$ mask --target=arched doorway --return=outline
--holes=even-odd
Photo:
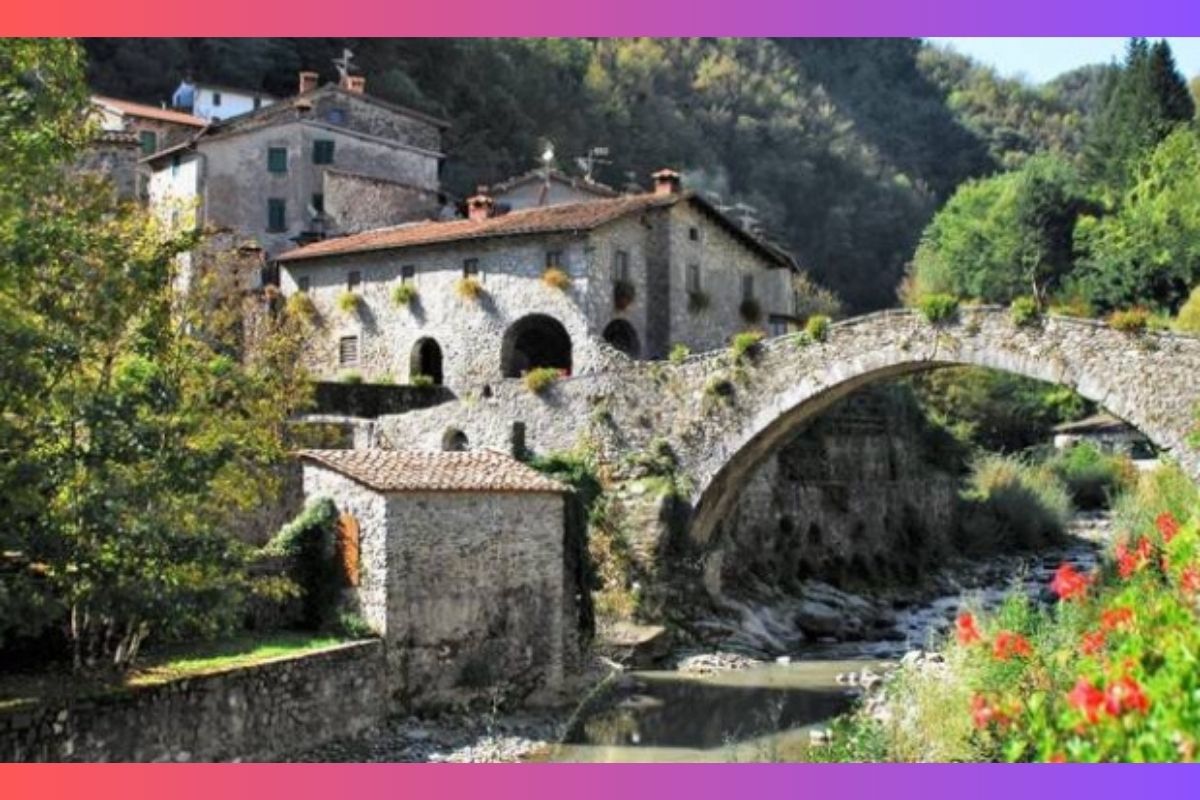
[[[632,358],[637,359],[640,355],[640,344],[636,329],[627,321],[623,319],[613,319],[605,328],[602,334],[604,340],[613,347]]]
[[[504,335],[501,354],[501,369],[504,377],[515,378],[534,368],[551,367],[570,373],[572,368],[572,344],[567,329],[557,320],[544,314],[531,314],[520,319],[511,325]]]
[[[443,358],[440,346],[433,338],[422,338],[415,343],[410,356],[410,381],[419,375],[426,376],[431,379],[435,385],[441,385],[443,381]]]

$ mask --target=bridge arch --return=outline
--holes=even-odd
[[[689,532],[692,543],[704,546],[734,504],[744,478],[804,425],[839,400],[864,386],[917,372],[952,366],[984,367],[1069,387],[1136,426],[1162,451],[1171,455],[1195,478],[1200,478],[1200,459],[1189,440],[1200,398],[1200,338],[1167,334],[1129,334],[1114,330],[1101,322],[1051,317],[1034,326],[1015,326],[1006,309],[980,307],[964,310],[958,320],[935,326],[909,311],[888,311],[848,320],[833,326],[826,342],[806,345],[785,337],[768,342],[756,362],[743,368],[751,377],[738,388],[736,401],[703,426],[703,435],[679,437],[677,454],[693,486]],[[717,376],[727,369],[714,360],[707,372]]]

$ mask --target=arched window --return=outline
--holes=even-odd
[[[443,381],[443,360],[441,348],[433,338],[422,338],[415,343],[410,356],[410,381],[418,375],[430,377],[435,385],[441,385]]]
[[[442,438],[442,451],[455,452],[466,451],[469,446],[469,440],[465,433],[459,429],[451,427],[446,429]]]
[[[602,335],[604,340],[613,347],[632,358],[638,358],[640,354],[640,345],[637,332],[633,325],[624,319],[613,319],[605,328]]]
[[[551,367],[570,373],[572,368],[572,345],[569,334],[561,323],[552,317],[540,314],[532,314],[519,319],[508,328],[503,339],[501,357],[501,369],[504,377],[515,378],[534,368]]]

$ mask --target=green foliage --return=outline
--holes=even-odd
[[[1145,332],[1149,324],[1150,314],[1147,309],[1139,307],[1128,309],[1118,310],[1111,313],[1107,320],[1109,326],[1115,330],[1130,334],[1137,334]]]
[[[951,295],[943,294],[932,294],[921,297],[918,302],[918,308],[925,319],[932,324],[937,324],[952,321],[958,316],[959,302],[957,298]]]
[[[484,295],[485,291],[479,280],[473,277],[462,277],[457,279],[454,285],[454,292],[461,299],[474,302],[478,300]]]
[[[808,318],[805,324],[804,332],[812,342],[823,342],[827,339],[831,322],[830,318],[826,315],[820,314],[814,314]]]
[[[539,367],[527,371],[522,378],[523,385],[531,393],[540,395],[548,391],[561,377],[561,373],[559,369],[551,367]]]
[[[1127,456],[1106,454],[1090,442],[1081,442],[1057,454],[1049,462],[1049,467],[1067,487],[1075,507],[1088,510],[1108,507],[1111,501],[1123,491],[1133,486],[1136,478],[1135,468]]]
[[[343,383],[356,385],[364,383],[364,378],[361,372],[354,370],[345,370],[340,375],[340,381]]]
[[[681,343],[677,343],[672,347],[668,356],[669,362],[676,365],[680,364],[688,358],[691,354],[690,348],[686,345]]]
[[[418,298],[418,291],[414,285],[407,283],[402,283],[394,287],[392,294],[392,300],[395,305],[399,307],[408,307]]]
[[[323,629],[334,621],[340,586],[340,573],[334,554],[333,542],[338,513],[333,501],[327,498],[318,498],[310,501],[299,515],[280,530],[263,549],[263,555],[287,557],[290,563],[290,578],[301,588],[304,625],[312,629]]]
[[[307,321],[313,321],[318,315],[316,307],[312,299],[307,293],[301,292],[296,292],[288,297],[286,303],[286,309],[287,313],[297,318]]]
[[[1040,318],[1040,311],[1036,299],[1026,296],[1014,298],[1010,306],[1010,314],[1014,324],[1020,327],[1036,324]]]
[[[732,381],[726,376],[717,374],[710,377],[706,382],[703,391],[704,396],[706,400],[712,400],[724,402],[731,402],[736,390]]]
[[[1175,330],[1187,333],[1200,333],[1200,285],[1191,291],[1186,302],[1180,307],[1173,324]]]
[[[409,384],[414,387],[427,388],[431,387],[435,385],[434,379],[430,376],[422,374],[415,374],[410,377]]]
[[[192,247],[194,236],[174,236],[134,204],[120,204],[108,185],[64,168],[91,130],[82,117],[86,95],[76,43],[60,41],[3,40],[0,51],[0,264],[0,443],[5,453],[0,471],[0,552],[15,552],[41,572],[38,581],[20,581],[18,597],[4,590],[0,637],[19,619],[64,614],[52,621],[67,632],[74,666],[129,667],[146,638],[208,637],[228,631],[239,622],[246,585],[241,547],[228,533],[237,515],[270,502],[279,484],[273,469],[285,456],[286,419],[305,404],[309,392],[296,365],[303,333],[287,315],[248,318],[240,288],[219,256],[196,260],[196,287],[186,298],[172,292],[176,255]],[[246,330],[256,331],[253,347],[246,347]]]
[[[735,334],[731,341],[731,352],[735,360],[740,362],[753,359],[757,355],[765,337],[761,331],[747,331]]]
[[[357,314],[359,311],[363,302],[362,297],[356,292],[346,290],[341,293],[337,300],[337,307],[343,313],[349,315]]]
[[[1073,509],[1068,490],[1053,471],[1044,466],[1031,464],[1013,456],[983,455],[974,462],[964,491],[961,528],[963,548],[968,551],[1037,547],[1060,540]]]

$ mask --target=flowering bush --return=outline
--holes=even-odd
[[[484,293],[484,289],[479,280],[473,277],[462,277],[457,279],[454,285],[455,294],[463,300],[472,301],[480,300]]]
[[[542,273],[542,280],[545,285],[556,290],[565,291],[571,286],[571,278],[565,270],[557,267],[549,267]]]

